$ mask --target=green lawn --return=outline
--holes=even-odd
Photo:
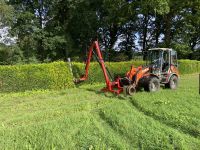
[[[79,88],[71,89],[60,91],[43,91],[19,93],[7,94],[0,94],[0,149],[73,149],[149,149],[185,149],[189,150],[194,149],[200,149],[200,96],[198,92],[198,74],[182,76],[179,89],[175,91],[163,89],[156,93],[138,92],[133,97],[115,96],[109,93],[105,94],[99,92],[103,85],[80,86]]]

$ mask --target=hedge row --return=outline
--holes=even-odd
[[[8,66],[0,66],[0,92],[11,92],[31,90],[46,89],[55,89],[55,90],[67,88],[74,87],[73,78],[78,78],[84,73],[85,69],[85,65],[82,63],[73,63],[72,68],[73,66],[73,76],[67,63],[63,62],[53,62],[55,63],[44,64],[30,65]],[[126,72],[130,69],[131,65],[138,66],[146,63],[142,61],[129,61],[131,62],[106,63],[106,65],[109,69],[113,77],[118,76],[116,75],[124,76]],[[179,69],[181,74],[200,73],[200,61],[186,60],[179,60]],[[89,84],[105,82],[103,74],[101,69],[98,63],[91,63],[89,71],[89,79],[85,82]]]
[[[114,77],[119,75],[120,76],[124,76],[126,72],[130,70],[131,66],[131,65],[138,66],[144,64],[144,62],[142,61],[131,61],[129,62],[119,62],[115,63],[115,62],[106,63],[106,65],[110,72],[112,77],[114,78]],[[92,63],[90,64],[88,80],[85,82],[91,84],[98,82],[98,83],[105,82],[103,73],[102,72],[100,65],[97,63]],[[73,63],[73,73],[75,77],[76,79],[85,73],[85,65],[82,63]]]
[[[131,65],[137,66],[136,67],[140,65],[144,65],[146,63],[143,61],[130,61],[128,62],[119,62],[115,63],[111,62],[112,63],[106,63],[106,65],[109,69],[112,74],[112,76],[118,76],[116,75],[124,76],[127,71],[129,71]],[[179,60],[179,68],[180,74],[184,74],[199,73],[200,71],[200,61],[192,60]],[[104,77],[101,69],[98,63],[91,63],[91,65],[89,71],[89,77],[87,81],[85,82],[90,84],[98,82],[98,83],[105,82],[104,79]],[[84,74],[84,69],[85,65],[81,63],[74,63],[73,66],[74,77],[78,77],[82,74]]]
[[[181,74],[187,74],[196,73],[200,73],[200,61],[194,60],[179,60],[179,64],[178,62],[179,66],[178,65],[179,69],[179,70]]]
[[[62,62],[53,62],[55,63],[45,64],[29,65],[9,66],[0,66],[0,92],[9,92],[24,91],[28,90],[47,89],[53,89],[57,90],[58,89],[69,88],[74,86],[72,73],[70,72],[69,68],[66,63]]]

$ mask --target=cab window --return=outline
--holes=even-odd
[[[171,54],[171,64],[177,66],[177,53],[174,51],[172,51]]]

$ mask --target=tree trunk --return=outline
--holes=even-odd
[[[165,18],[165,45],[166,47],[170,47],[171,43],[171,38],[172,40],[171,34],[172,20],[172,16],[170,13],[166,15]]]
[[[156,15],[155,26],[155,46],[157,47],[159,43],[159,38],[161,31],[161,25],[160,20],[161,22],[161,17],[157,16]]]
[[[143,58],[145,61],[146,57],[146,52],[145,54],[146,50],[147,36],[148,28],[147,30],[148,26],[148,14],[149,13],[145,14],[144,18],[143,27],[143,37],[142,48]]]
[[[113,23],[110,27],[110,38],[108,50],[107,49],[106,56],[107,60],[110,61],[110,57],[109,59],[110,55],[109,57],[110,53],[110,52],[113,48],[113,46],[114,46],[117,39],[118,26],[117,25]]]
[[[117,25],[113,23],[110,28],[110,40],[109,49],[112,49],[117,39],[117,35],[118,29]]]
[[[43,15],[42,15],[44,10],[43,9],[43,0],[42,0],[38,2],[39,6],[38,7],[39,21],[39,27],[41,31],[43,30]],[[40,56],[40,60],[43,61],[44,61],[45,57],[45,53],[43,45],[43,36],[41,36],[41,37],[38,41],[38,51],[39,49],[38,53],[40,53],[38,55]],[[40,33],[42,34],[44,33]]]

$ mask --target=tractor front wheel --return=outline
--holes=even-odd
[[[160,82],[158,78],[154,77],[150,77],[150,78],[147,83],[145,87],[144,86],[145,91],[154,92],[158,91],[160,88]]]
[[[170,78],[169,83],[168,83],[164,86],[167,88],[169,88],[173,90],[177,89],[178,85],[178,77],[174,75]]]
[[[129,95],[133,95],[136,91],[136,90],[135,86],[131,85],[127,87],[127,94]]]

